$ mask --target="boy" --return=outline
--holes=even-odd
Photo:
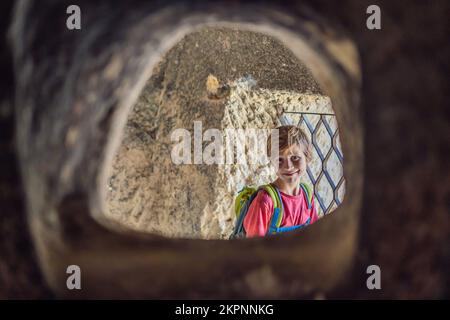
[[[279,158],[271,161],[278,161],[277,179],[271,184],[279,190],[284,209],[284,212],[280,227],[288,227],[306,225],[316,222],[318,218],[313,198],[309,210],[305,193],[300,186],[300,177],[305,174],[307,165],[312,159],[312,147],[310,142],[306,135],[301,129],[296,126],[290,125],[284,125],[277,128],[279,135]],[[264,190],[260,190],[252,202],[244,219],[243,225],[246,232],[247,237],[262,236],[266,235],[271,218],[274,212],[274,205],[272,199]],[[267,143],[267,153],[270,157],[271,143],[271,138],[269,135]]]

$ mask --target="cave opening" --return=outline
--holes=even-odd
[[[242,153],[246,159],[251,158],[256,150],[244,142],[250,139],[256,147],[264,146],[269,130],[285,122],[301,127],[312,143],[312,159],[302,180],[311,186],[314,193],[319,219],[331,213],[343,202],[345,191],[343,155],[337,121],[330,96],[325,93],[305,63],[280,41],[274,37],[263,33],[236,28],[207,26],[186,35],[164,54],[156,65],[128,116],[119,146],[114,155],[106,183],[106,217],[130,228],[167,237],[205,239],[228,239],[233,230],[236,220],[234,202],[238,191],[247,185],[262,185],[276,179],[274,168],[267,162],[239,161],[239,157],[224,153],[219,156],[218,150],[230,150]],[[181,161],[174,161],[180,142],[184,148]],[[236,143],[230,148],[225,148],[233,138]]]

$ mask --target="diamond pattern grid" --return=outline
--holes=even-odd
[[[313,146],[313,161],[307,169],[307,179],[314,187],[314,193],[316,201],[316,206],[319,215],[327,214],[336,209],[343,201],[345,190],[345,180],[343,174],[343,157],[336,118],[334,114],[317,113],[307,112],[285,112],[293,119],[298,120],[298,125],[309,136]]]

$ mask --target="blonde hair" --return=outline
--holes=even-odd
[[[285,125],[277,127],[279,138],[279,152],[281,152],[295,144],[299,146],[303,146],[303,148],[307,162],[310,162],[312,159],[312,147],[311,143],[309,139],[303,130],[298,127],[294,125]],[[271,148],[271,133],[267,140],[267,154],[270,158]]]

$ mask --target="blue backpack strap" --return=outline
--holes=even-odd
[[[281,224],[281,219],[278,220],[280,213],[279,209],[275,207],[273,216],[271,220],[269,228],[267,234],[273,234],[281,232],[285,232],[293,230],[302,228],[310,224],[310,217],[304,224],[287,227],[280,227],[280,225],[275,222],[279,221]],[[312,205],[312,192],[307,184],[301,183],[300,186],[304,193],[306,198],[307,204],[308,209],[311,209]],[[276,189],[281,205],[282,203],[281,196],[279,192],[278,188],[274,187]]]
[[[287,227],[282,227],[278,228],[277,232],[284,232],[291,231],[296,229],[300,229],[309,225],[310,223],[310,218],[308,218],[306,222],[300,225],[298,225]]]
[[[267,234],[273,234],[277,233],[279,228],[277,225],[277,221],[279,218],[280,212],[280,208],[275,208],[274,211],[269,227],[267,231]]]
[[[271,185],[272,190],[276,191],[275,192],[275,196],[277,197],[276,202],[277,200],[279,204],[278,208],[274,202],[274,212],[270,221],[269,227],[267,231],[267,234],[272,234],[277,233],[282,221],[283,216],[284,212],[284,208],[282,200],[281,195],[277,187],[273,185]]]

